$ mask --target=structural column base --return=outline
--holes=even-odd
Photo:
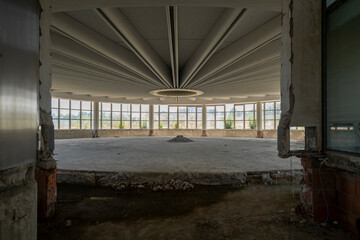
[[[200,136],[204,137],[207,137],[207,130],[202,130],[202,135]]]
[[[149,135],[147,136],[154,136],[153,132],[155,132],[153,130],[149,130]]]
[[[262,130],[258,130],[257,133],[257,138],[263,138],[264,136],[263,131]]]
[[[37,168],[36,171],[35,176],[38,186],[38,219],[47,219],[53,217],[55,213],[56,209],[56,203],[57,189],[56,185],[57,179],[57,168],[51,169],[47,169]]]

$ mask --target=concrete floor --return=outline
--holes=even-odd
[[[166,141],[173,137],[129,137],[127,138],[108,138],[55,140],[55,158],[58,162],[58,168],[66,170],[103,171],[128,172],[194,172],[221,173],[244,172],[279,170],[291,170],[290,159],[282,159],[277,156],[277,141],[273,139],[220,138],[189,137],[194,141],[189,143],[170,143]],[[301,169],[300,159],[293,157],[293,169]],[[292,149],[303,147],[304,143],[300,141],[292,141]]]

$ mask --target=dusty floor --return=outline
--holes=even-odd
[[[142,239],[166,240],[187,239],[204,239],[208,240],[235,239],[262,239],[266,240],[293,239],[305,240],[319,239],[338,240],[355,239],[353,235],[334,225],[325,228],[306,222],[302,222],[291,210],[294,206],[299,196],[293,196],[293,189],[299,189],[290,184],[276,185],[258,185],[241,188],[206,187],[188,192],[116,192],[108,189],[59,184],[58,193],[58,215],[54,220],[48,223],[40,223],[38,233],[39,239],[127,239],[131,240]],[[71,220],[72,224],[70,227],[65,227],[66,220]]]
[[[73,139],[63,140],[56,140],[55,145],[55,158],[58,162],[58,169],[97,171],[136,172],[195,172],[222,173],[279,170],[290,170],[290,159],[282,159],[277,156],[277,141],[273,139],[235,138],[215,138],[189,137],[194,142],[186,143],[170,143],[166,141],[173,137],[128,137],[124,138]],[[300,160],[297,158],[293,158],[293,169],[301,169]],[[297,149],[305,144],[301,141],[292,141],[292,149]]]

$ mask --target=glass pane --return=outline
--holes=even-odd
[[[265,129],[274,129],[274,120],[266,120],[265,123]]]
[[[170,121],[169,124],[169,128],[172,129],[178,129],[179,128],[178,125],[177,121]]]
[[[196,121],[188,121],[188,127],[186,128],[191,129],[196,129]]]
[[[159,127],[159,121],[154,121],[154,127],[153,125],[154,129],[158,129]]]
[[[159,128],[162,129],[168,129],[168,122],[166,121],[160,121],[160,123]]]
[[[265,111],[265,119],[271,120],[269,119],[274,119],[274,111]]]
[[[83,101],[82,102],[82,110],[91,110],[91,102]]]
[[[186,121],[179,121],[179,129],[186,129]]]
[[[82,114],[82,119],[91,119],[91,111],[82,111],[81,116]]]
[[[179,107],[179,112],[186,113],[186,107]]]
[[[140,120],[140,113],[132,112],[132,120],[135,121]],[[140,126],[140,123],[139,124]]]
[[[112,129],[120,129],[121,125],[121,122],[119,121],[112,121]]]
[[[80,109],[80,101],[71,100],[71,109]]]
[[[89,120],[82,120],[81,123],[82,124],[81,127],[83,129],[91,129],[91,121]]]
[[[149,113],[142,113],[141,116],[141,120],[149,120]]]
[[[169,112],[176,113],[177,111],[177,107],[171,106],[169,108]]]
[[[105,111],[111,111],[111,103],[102,103],[102,110]]]
[[[272,102],[268,103],[265,103],[265,110],[274,110],[274,103]]]
[[[244,122],[242,121],[236,121],[235,124],[235,129],[244,129]]]
[[[276,112],[276,119],[278,119],[278,121],[281,117],[281,112],[282,111],[278,110]]]
[[[132,112],[140,112],[140,105],[138,104],[132,104]]]
[[[177,118],[177,113],[170,113],[169,119],[171,120],[175,120],[176,122]],[[160,120],[164,120],[166,119],[162,119]]]
[[[69,104],[70,101],[68,100],[60,99],[60,108],[70,109],[69,108],[70,105]]]
[[[122,129],[130,129],[130,121],[122,121]]]
[[[140,121],[132,121],[131,125],[132,123],[132,129],[140,129]]]
[[[197,121],[197,129],[202,129],[202,121]]]
[[[121,111],[121,104],[112,104],[112,111],[119,111],[117,112]]]
[[[234,120],[234,113],[232,112],[227,112],[226,115],[226,120]]]
[[[158,113],[154,113],[154,121],[158,121],[159,119],[159,114]]]
[[[59,118],[58,117],[58,109],[52,109],[52,110],[51,114],[53,119]]]
[[[245,107],[245,111],[254,111],[254,104],[246,104]]]
[[[53,121],[54,129],[58,129],[59,128],[58,123],[58,119],[53,119]]]
[[[179,113],[179,120],[186,120],[186,113]]]
[[[244,110],[244,106],[242,105],[235,105],[235,111],[239,111],[240,112]]]
[[[141,124],[141,129],[148,129],[149,125],[149,122],[147,121],[142,121]]]
[[[210,120],[215,120],[215,114],[213,113],[207,113],[207,119],[205,120],[210,121],[208,120],[212,121]]]
[[[230,112],[234,111],[234,104],[226,104],[226,112]]]
[[[216,121],[216,129],[224,129],[224,121]]]
[[[69,120],[60,120],[60,129],[69,129]]]
[[[191,113],[196,113],[196,107],[188,107],[188,112]]]
[[[276,109],[280,110],[281,108],[281,103],[280,102],[276,102]]]
[[[105,121],[103,120],[107,121],[105,120],[111,120],[111,112],[103,112],[102,115],[102,120]]]
[[[60,119],[69,119],[69,110],[65,110],[61,109],[60,112]]]
[[[253,121],[245,121],[245,129],[255,129],[256,127]]]
[[[245,112],[245,120],[253,120],[254,118],[254,112]]]
[[[243,120],[244,116],[243,112],[235,112],[235,120]]]
[[[114,121],[115,120],[119,120],[117,121],[121,120],[121,117],[120,112],[113,112],[112,115],[112,120]]]
[[[223,106],[216,106],[216,112],[224,112],[225,111],[225,107]]]
[[[215,107],[213,106],[207,106],[207,110],[208,114],[210,112],[215,112]]]
[[[222,111],[221,113],[217,112],[216,115],[216,120],[224,120],[224,114]]]
[[[234,121],[226,121],[225,125],[225,129],[234,129]]]
[[[144,112],[149,112],[149,105],[141,105],[141,111]]]
[[[200,113],[202,112],[202,107],[197,107],[197,112]]]
[[[71,120],[71,129],[80,129],[80,120]]]
[[[129,121],[130,119],[130,112],[122,112],[122,120],[125,121]]]
[[[80,119],[80,111],[78,110],[71,110],[71,119],[74,120],[72,119],[76,120],[74,119]]]
[[[167,122],[168,118],[168,113],[162,113],[161,111],[160,116],[160,120],[164,121],[165,119]]]
[[[191,121],[196,121],[196,113],[188,113],[188,120]]]
[[[111,127],[111,121],[102,121],[102,129],[110,129]]]
[[[202,120],[202,113],[197,113],[197,120]]]
[[[215,129],[215,121],[207,121],[207,129]]]
[[[56,99],[52,98],[52,105],[51,103],[52,108],[58,108],[58,99]]]
[[[168,112],[168,105],[160,105],[160,112]]]
[[[154,112],[159,112],[159,105],[154,105]]]
[[[130,108],[131,110],[130,105],[131,104],[122,104],[122,111],[126,112],[130,112]]]

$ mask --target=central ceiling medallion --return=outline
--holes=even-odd
[[[159,90],[155,90],[148,92],[151,94],[156,96],[165,97],[192,97],[201,95],[205,92],[202,91],[190,89],[161,89]]]

